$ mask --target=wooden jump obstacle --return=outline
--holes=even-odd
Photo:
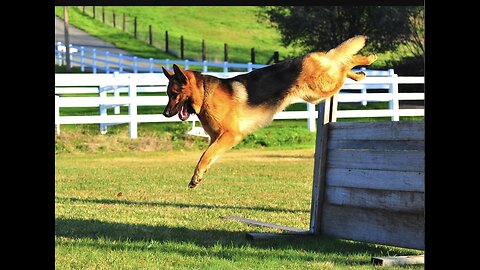
[[[247,239],[261,239],[322,234],[344,239],[424,250],[424,121],[348,122],[334,122],[337,104],[336,95],[319,105],[318,113],[312,196],[309,230],[296,229],[237,217],[224,217],[256,225],[274,228],[284,231],[283,233],[247,233]],[[423,260],[423,256],[407,256],[410,258],[402,258],[401,263],[418,263]],[[394,263],[388,258],[372,258],[372,263],[379,264],[383,262]]]

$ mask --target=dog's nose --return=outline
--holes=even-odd
[[[172,116],[169,110],[166,109],[163,113],[164,116],[167,117],[171,117]]]

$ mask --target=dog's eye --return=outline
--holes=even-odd
[[[178,95],[177,93],[172,93],[171,96],[172,99],[176,99]]]

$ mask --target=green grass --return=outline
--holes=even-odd
[[[294,48],[285,48],[281,45],[280,36],[276,29],[267,27],[266,22],[259,22],[256,15],[260,7],[249,6],[126,6],[105,7],[105,25],[102,21],[101,7],[96,7],[96,20],[92,18],[93,14],[92,6],[87,6],[83,16],[81,7],[69,7],[69,15],[71,24],[132,53],[143,57],[166,58],[175,59],[171,55],[159,57],[150,53],[165,51],[165,30],[169,35],[169,51],[174,51],[178,56],[180,49],[180,36],[184,36],[185,52],[185,58],[201,60],[201,42],[205,39],[207,51],[207,60],[218,62],[223,61],[224,42],[229,45],[229,62],[250,62],[250,49],[255,47],[256,55],[256,62],[265,64],[275,51],[279,51],[281,58],[294,54],[298,54]],[[133,43],[133,19],[136,15],[137,19],[137,37],[144,42]],[[148,44],[148,28],[152,24],[153,40],[153,45],[160,49],[155,50]],[[126,13],[126,28],[124,33],[121,28],[122,13]],[[112,9],[113,7],[117,15],[117,28],[113,28]],[[63,19],[63,7],[55,7],[55,14]]]
[[[421,251],[322,237],[315,237],[248,242],[245,237],[246,232],[273,232],[273,229],[255,227],[241,223],[220,218],[226,215],[234,215],[304,229],[308,229],[313,168],[313,149],[293,150],[244,150],[230,150],[212,166],[203,182],[195,190],[188,190],[187,186],[196,163],[201,154],[199,150],[170,151],[61,154],[55,156],[55,269],[341,269],[375,269],[370,263],[371,256],[420,255]],[[385,269],[424,269],[420,266],[390,267]]]
[[[80,67],[71,67],[70,71],[68,72],[66,69],[66,65],[63,66],[55,65],[55,73],[83,73]]]
[[[170,123],[140,123],[138,126],[138,138],[134,140],[130,139],[128,133],[128,124],[121,124],[108,127],[108,132],[104,135],[99,134],[99,124],[73,125],[61,125],[61,132],[59,136],[55,136],[56,153],[100,152],[104,153],[111,152],[136,150],[139,151],[161,151],[165,149],[188,150],[203,150],[208,146],[209,140],[206,138],[191,136],[185,134],[191,127],[191,122],[174,122]],[[241,143],[234,147],[234,149],[254,148],[259,149],[265,148],[272,149],[302,149],[315,147],[315,132],[310,132],[307,128],[306,120],[276,120],[271,125],[261,129],[252,134],[248,135]]]

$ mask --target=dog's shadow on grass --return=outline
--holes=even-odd
[[[66,201],[76,203],[88,203],[111,204],[140,205],[149,206],[154,206],[158,207],[171,206],[181,208],[187,208],[210,209],[221,209],[250,210],[255,211],[278,212],[308,212],[307,210],[293,209],[280,208],[268,207],[257,206],[253,207],[245,207],[234,205],[217,205],[195,204],[190,204],[174,202],[152,202],[123,200],[109,199],[99,199],[77,198],[58,198],[57,196],[56,201]]]
[[[328,237],[303,236],[285,239],[274,239],[254,241],[246,240],[246,232],[236,231],[191,229],[184,227],[172,227],[161,225],[156,226],[139,224],[129,224],[94,220],[55,218],[55,236],[81,240],[76,243],[81,246],[89,246],[109,250],[129,250],[133,249],[142,250],[148,250],[153,247],[148,244],[155,240],[159,246],[163,243],[173,244],[175,252],[183,255],[196,257],[206,255],[226,259],[243,258],[248,257],[257,258],[261,252],[262,258],[272,257],[272,259],[281,257],[306,261],[311,260],[315,254],[332,254],[330,261],[340,264],[367,264],[371,262],[360,259],[355,254],[363,253],[372,254],[386,254],[392,251],[387,247],[340,240]],[[198,249],[192,253],[192,244],[196,245]],[[306,251],[308,252],[287,252],[292,250]],[[214,247],[220,245],[227,247],[219,249]],[[412,255],[410,254],[397,254],[401,255]]]

